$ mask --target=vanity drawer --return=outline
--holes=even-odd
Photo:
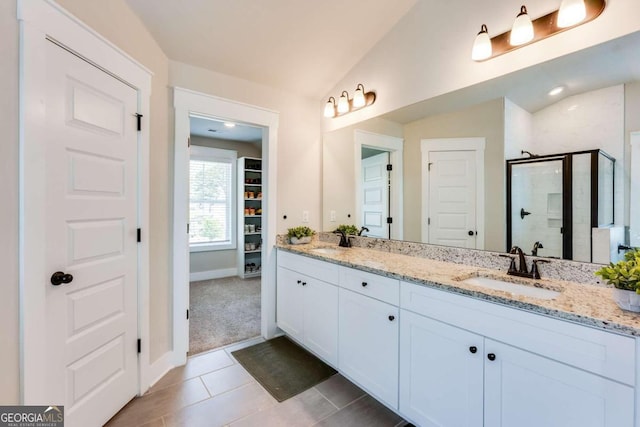
[[[313,278],[337,285],[339,280],[339,266],[335,264],[318,260],[303,256],[279,250],[277,253],[277,262],[278,266],[301,273]]]
[[[350,268],[340,266],[340,286],[353,291],[379,300],[397,306],[399,305],[399,282],[398,280]]]
[[[534,353],[614,380],[631,386],[635,386],[635,368],[636,346],[635,339],[602,330],[517,309],[407,282],[401,282],[400,306],[405,309]]]

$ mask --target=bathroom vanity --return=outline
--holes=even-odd
[[[447,262],[362,247],[341,248],[321,241],[308,245],[278,245],[277,324],[287,334],[400,415],[419,426],[606,426],[611,427],[638,426],[636,387],[638,383],[637,353],[639,348],[640,316],[621,311],[611,299],[611,290],[602,286],[547,279],[537,280],[510,278],[502,271],[470,265]]]

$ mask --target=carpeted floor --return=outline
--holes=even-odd
[[[189,356],[260,335],[260,312],[261,308],[260,299],[260,278],[242,279],[234,277],[190,283],[190,331]]]

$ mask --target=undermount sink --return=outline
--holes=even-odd
[[[340,249],[332,247],[323,247],[319,248],[316,248],[308,250],[313,253],[324,255],[335,255],[340,253],[343,252],[343,249]]]
[[[549,289],[549,286],[544,286],[537,282],[529,284],[516,283],[478,274],[474,274],[473,276],[457,278],[461,283],[472,285],[489,289],[507,292],[516,295],[531,297],[544,300],[552,300],[559,296],[561,292],[553,289]]]

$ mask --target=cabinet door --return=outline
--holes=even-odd
[[[296,272],[280,267],[277,268],[277,306],[276,310],[277,322],[278,327],[297,340],[302,342],[303,338],[304,313],[303,304],[303,290],[305,281],[302,280],[304,276]]]
[[[399,312],[398,307],[340,288],[339,296],[339,370],[363,387],[371,394],[396,409],[398,401],[398,341],[399,333],[398,322]]]
[[[632,427],[634,412],[634,392],[633,388],[513,347],[486,339],[485,344],[485,426],[492,427],[504,426],[535,427]],[[495,360],[489,360],[488,356]]]
[[[455,327],[401,309],[400,336],[400,413],[422,427],[451,426],[460,427],[483,426],[483,337]]]
[[[315,279],[308,278],[307,283],[303,290],[304,298],[304,344],[317,355],[333,366],[337,366],[338,344],[338,287]]]

